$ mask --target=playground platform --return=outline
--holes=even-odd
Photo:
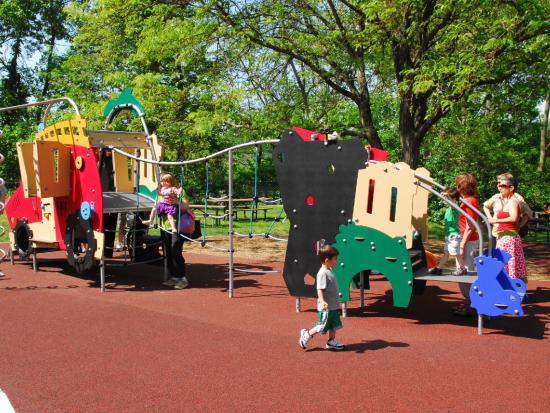
[[[302,313],[294,312],[294,304],[279,273],[236,275],[234,299],[228,299],[225,260],[223,256],[187,254],[190,288],[178,291],[162,287],[162,266],[140,266],[108,269],[106,294],[99,291],[99,273],[76,277],[63,258],[63,252],[41,254],[40,272],[33,272],[30,263],[0,264],[5,276],[0,279],[0,385],[17,412],[84,412],[305,411],[426,411],[545,411],[550,395],[550,347],[548,343],[550,316],[550,281],[533,281],[528,284],[529,301],[525,306],[526,317],[496,317],[486,323],[483,337],[476,334],[476,318],[461,318],[452,315],[451,308],[463,300],[456,283],[429,281],[423,296],[413,296],[409,309],[392,307],[390,284],[381,277],[371,277],[371,289],[365,293],[366,308],[360,310],[358,291],[354,290],[340,339],[347,344],[347,351],[336,353],[324,351],[324,339],[316,337],[305,352],[298,347],[298,329],[311,325],[316,316],[314,299],[302,299]],[[282,269],[283,263],[237,260],[238,266],[250,269]]]

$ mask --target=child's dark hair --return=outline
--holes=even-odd
[[[327,244],[322,246],[319,249],[319,256],[321,263],[324,263],[327,259],[331,259],[334,257],[339,255],[339,254],[338,250],[330,245]]]
[[[455,201],[459,201],[460,197],[460,195],[457,189],[452,187],[446,187],[443,193],[453,200]]]

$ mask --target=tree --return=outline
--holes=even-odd
[[[545,58],[544,47],[548,40],[549,27],[546,18],[550,11],[548,3],[528,0],[490,2],[463,0],[387,1],[328,0],[304,1],[289,0],[244,2],[225,0],[202,0],[205,10],[230,30],[227,35],[241,38],[301,63],[335,92],[350,100],[356,105],[359,115],[359,124],[350,124],[345,133],[359,135],[375,147],[382,147],[372,109],[372,89],[381,83],[391,84],[396,88],[400,103],[399,114],[399,132],[403,160],[415,167],[418,163],[420,147],[427,132],[459,102],[482,85],[499,83],[533,63]],[[164,0],[187,9],[192,2],[185,0]]]
[[[542,172],[545,171],[546,154],[550,144],[547,144],[548,128],[548,123],[550,104],[550,83],[548,89],[544,103],[544,107],[542,117],[542,122],[540,134],[540,146],[538,167],[538,171]]]

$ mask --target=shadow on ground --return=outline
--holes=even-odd
[[[402,308],[394,307],[392,293],[389,283],[384,278],[371,280],[371,283],[388,283],[388,288],[382,293],[365,290],[365,308],[356,307],[357,303],[353,303],[351,308],[347,310],[348,317],[370,316],[409,319],[423,325],[438,324],[451,324],[477,327],[477,315],[466,317],[454,315],[452,310],[454,306],[465,302],[464,298],[459,293],[436,286],[427,285],[423,295],[413,295],[408,308]],[[536,290],[528,290],[528,298],[524,305],[525,317],[516,317],[507,315],[498,317],[484,318],[485,334],[503,334],[536,339],[546,339],[548,329],[547,325],[550,321],[550,306],[540,304],[550,302],[550,288],[538,286]],[[377,285],[374,290],[383,291],[383,286]]]

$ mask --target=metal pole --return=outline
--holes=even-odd
[[[342,317],[345,318],[347,317],[347,302],[343,302],[341,303],[342,309]]]
[[[168,279],[168,264],[166,251],[163,251],[164,259],[164,281],[167,281]],[[166,244],[164,241],[163,246],[163,248],[166,249]],[[163,230],[164,229],[161,229],[161,233]],[[162,233],[161,236],[163,236]],[[163,235],[166,236],[166,234]]]
[[[229,239],[229,298],[233,298],[233,290],[234,288],[233,277],[234,240],[233,219],[233,153],[233,151],[229,149],[228,156],[228,197]]]
[[[295,308],[297,313],[299,313],[301,310],[301,297],[297,296],[295,298]]]
[[[32,259],[33,271],[36,272],[38,271],[37,254],[37,250],[36,247],[32,255]]]
[[[363,310],[364,306],[364,271],[361,271],[360,274],[360,306]]]
[[[10,255],[10,261],[11,265],[14,265],[14,253],[10,245],[9,253],[10,251],[9,257]]]
[[[101,292],[105,292],[105,262],[104,258],[101,258],[100,263],[100,280]]]
[[[478,335],[483,335],[483,316],[480,314],[478,314]]]

